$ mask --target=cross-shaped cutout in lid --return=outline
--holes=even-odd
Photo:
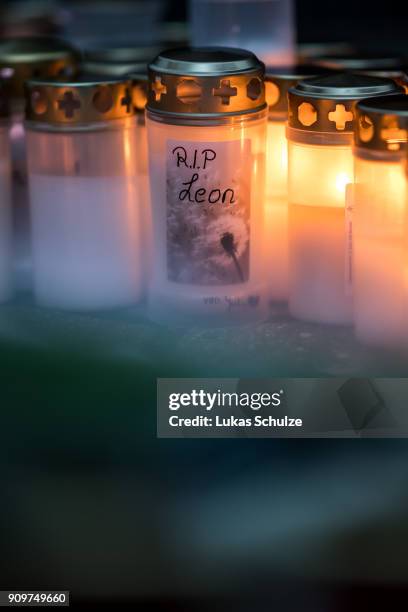
[[[167,93],[167,89],[166,85],[162,83],[161,77],[156,77],[154,82],[152,83],[151,88],[155,95],[155,100],[156,102],[160,102],[162,95],[166,95]]]
[[[74,112],[80,108],[81,104],[80,100],[76,99],[72,91],[66,91],[63,95],[62,99],[58,100],[58,108],[64,112],[66,118],[74,118]]]
[[[218,89],[213,89],[213,95],[221,98],[221,103],[224,105],[229,105],[231,97],[237,96],[237,87],[231,87],[231,82],[227,79],[221,79],[220,85]]]
[[[121,98],[121,106],[125,106],[126,108],[126,112],[130,113],[132,102],[132,98],[131,96],[128,88],[126,88],[125,96]]]
[[[336,104],[336,109],[328,114],[329,121],[336,123],[336,130],[344,130],[346,126],[346,123],[353,121],[354,116],[352,112],[347,110],[343,104]]]

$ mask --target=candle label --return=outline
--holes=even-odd
[[[169,280],[180,283],[203,285],[222,285],[246,282],[249,278],[251,165],[251,141],[241,140],[214,142],[168,141],[167,146],[167,272]]]

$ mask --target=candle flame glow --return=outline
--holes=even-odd
[[[348,184],[352,182],[352,178],[346,173],[345,172],[341,172],[336,175],[335,184],[337,190],[341,193],[345,193],[346,187]]]

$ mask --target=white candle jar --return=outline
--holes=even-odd
[[[354,151],[355,171],[355,184],[353,208],[353,259],[354,281],[354,317],[355,329],[358,339],[367,344],[395,347],[408,344],[408,244],[407,221],[407,186],[405,169],[408,122],[408,97],[404,95],[363,100],[357,106],[356,134]]]
[[[239,50],[206,48],[171,50],[160,54],[150,66],[150,84],[147,109],[148,146],[153,222],[153,256],[149,303],[152,317],[174,321],[249,322],[265,316],[265,268],[263,259],[264,175],[267,112],[264,93],[264,67],[252,53]]]
[[[135,152],[135,124],[130,82],[112,79],[72,82],[29,81],[27,89],[27,135],[35,297],[41,305],[68,309],[87,310],[117,307],[135,303],[141,295],[141,258],[139,234],[140,230]]]
[[[24,83],[31,78],[57,78],[64,74],[73,76],[77,71],[78,57],[77,53],[70,44],[62,40],[50,37],[35,37],[6,39],[0,42],[0,74],[5,81],[8,95],[11,101],[11,111],[10,134],[12,170],[12,210],[14,242],[14,264],[16,289],[25,290],[31,287],[32,266],[31,261],[30,230],[26,152],[26,143],[24,127]]]
[[[142,242],[142,248],[145,254],[144,277],[143,283],[146,288],[151,274],[153,252],[152,245],[152,217],[149,178],[148,146],[145,106],[147,102],[148,83],[147,66],[146,69],[137,73],[130,74],[130,78],[132,83],[132,98],[136,119],[136,136],[138,188],[138,194],[141,213],[142,223],[144,230],[141,238]]]
[[[276,68],[266,67],[265,86],[266,99],[269,109],[267,128],[266,173],[265,230],[267,238],[265,242],[265,268],[268,272],[267,297],[273,301],[287,301],[289,293],[288,285],[289,267],[288,238],[288,151],[286,133],[288,110],[287,95],[289,89],[302,79],[328,72],[317,67],[305,65],[301,65],[288,68]]]
[[[9,108],[5,91],[3,85],[0,88],[0,195],[1,193],[0,202],[0,302],[4,302],[8,300],[12,297],[13,290],[12,273],[12,233],[11,200],[11,173],[10,154],[9,131]]]
[[[160,50],[154,47],[109,46],[88,48],[84,54],[84,60],[81,65],[81,74],[107,78],[111,77],[118,78],[129,78],[132,83],[132,98],[135,114],[135,128],[136,132],[135,141],[135,158],[138,180],[137,187],[141,221],[143,231],[141,236],[144,265],[143,266],[143,285],[146,289],[151,265],[151,216],[148,169],[147,140],[147,133],[145,117],[145,108],[147,100],[147,91],[148,81],[147,68],[148,64]]]
[[[390,80],[362,75],[337,73],[332,75],[302,81],[289,91],[289,120],[288,125],[289,159],[289,250],[290,254],[289,287],[289,306],[291,314],[296,318],[326,324],[352,324],[352,295],[347,246],[345,193],[347,185],[354,182],[352,144],[356,100],[370,96],[391,94],[399,91],[397,85]]]

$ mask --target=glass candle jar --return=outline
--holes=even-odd
[[[138,199],[143,230],[141,237],[142,245],[142,250],[144,254],[143,279],[143,286],[146,288],[151,265],[151,218],[147,150],[147,134],[145,116],[145,108],[147,100],[147,86],[148,82],[147,69],[148,64],[160,50],[155,47],[108,46],[103,48],[97,47],[88,49],[84,54],[84,60],[81,65],[81,74],[103,77],[125,77],[130,79],[132,83],[132,97],[135,114],[135,128],[136,132],[135,143],[135,160],[138,178]]]
[[[193,46],[212,45],[234,47],[240,47],[251,50],[267,65],[291,65],[295,59],[295,10],[293,0],[190,0],[191,35]]]
[[[14,237],[14,261],[16,289],[27,289],[31,287],[31,276],[32,272],[30,238],[30,226],[28,197],[25,131],[24,130],[24,84],[26,80],[34,77],[47,78],[57,78],[64,74],[73,76],[77,71],[78,56],[76,51],[66,42],[56,38],[48,37],[25,37],[0,41],[0,75],[5,80],[7,93],[11,101],[11,116],[10,129],[12,172],[12,196],[13,206],[12,210]]]
[[[137,200],[137,178],[135,158],[135,123],[130,82],[121,80],[95,80],[70,82],[30,81],[27,88],[27,135],[35,297],[41,305],[70,309],[87,310],[124,306],[137,301],[141,293],[141,257],[139,235],[139,212]]]
[[[1,195],[0,204],[0,302],[6,301],[11,298],[13,285],[12,278],[12,228],[11,205],[11,175],[10,154],[9,131],[9,109],[7,96],[2,84],[0,84],[0,191]]]
[[[148,81],[147,68],[139,73],[132,73],[130,77],[132,84],[132,98],[136,121],[136,141],[137,157],[138,192],[143,231],[141,238],[142,244],[142,248],[145,254],[144,277],[144,286],[147,287],[151,272],[153,252],[152,245],[152,217],[149,178],[148,149],[147,130],[145,109],[147,101]]]
[[[352,147],[355,103],[358,99],[370,96],[392,94],[400,90],[392,80],[362,75],[337,73],[332,75],[302,81],[289,91],[289,119],[288,126],[289,156],[289,243],[290,261],[289,284],[289,306],[291,314],[300,319],[329,324],[349,324],[352,320],[352,302],[346,241],[345,193],[347,185],[354,181]]]
[[[267,295],[270,300],[279,301],[288,301],[288,269],[289,265],[288,250],[288,194],[287,183],[288,155],[286,131],[288,113],[287,96],[288,90],[300,80],[323,73],[330,72],[315,66],[301,65],[288,68],[277,68],[267,67],[265,81],[266,100],[269,108],[267,131],[266,183],[265,222],[266,239],[265,244],[265,268],[268,272],[268,278]]]
[[[264,67],[251,52],[217,48],[168,50],[159,55],[150,66],[150,83],[147,108],[147,121],[150,179],[153,220],[153,261],[149,303],[152,316],[159,319],[205,321],[224,323],[256,320],[265,315],[264,291],[265,273],[263,253],[264,169],[267,112],[264,93]]]
[[[407,187],[405,171],[408,119],[408,97],[403,95],[382,97],[361,101],[357,106],[356,137],[354,151],[355,173],[355,184],[353,208],[353,225],[354,319],[356,335],[363,343],[387,346],[407,345],[408,337],[408,244],[407,221]]]

